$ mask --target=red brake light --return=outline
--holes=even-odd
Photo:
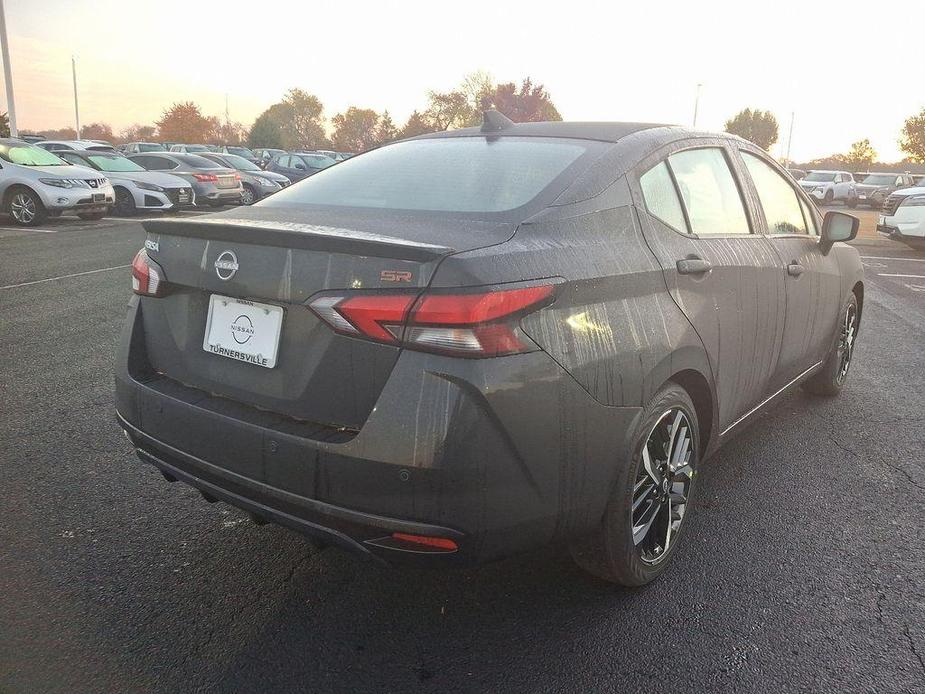
[[[489,357],[530,351],[536,348],[520,330],[519,321],[523,315],[547,305],[555,294],[553,284],[531,287],[470,293],[426,293],[422,295],[365,293],[321,296],[310,303],[311,309],[337,332],[414,349],[471,357]]]
[[[439,549],[446,551],[456,551],[458,548],[457,542],[449,539],[429,536],[416,535],[396,532],[391,535],[392,538],[406,542],[422,545]]]
[[[166,287],[166,280],[162,268],[154,261],[148,257],[146,250],[142,249],[135,256],[132,263],[132,286],[135,293],[141,295],[155,297],[162,296]]]
[[[201,182],[217,182],[218,178],[217,175],[211,174],[207,174],[193,173],[194,178]]]

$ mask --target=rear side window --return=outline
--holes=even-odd
[[[669,157],[668,161],[675,178],[690,221],[691,231],[696,234],[713,235],[749,234],[750,230],[739,191],[722,150],[718,148],[703,148],[679,152]]]
[[[769,165],[754,155],[747,152],[741,153],[756,188],[766,220],[769,234],[807,234],[806,224],[797,194],[791,185]]]
[[[557,182],[568,179],[567,170],[587,153],[600,151],[599,143],[562,139],[518,137],[457,137],[405,141],[383,147],[325,169],[304,182],[275,194],[264,205],[300,203],[383,209],[465,213],[502,213],[525,206]]]
[[[677,192],[666,163],[662,161],[640,177],[640,184],[645,202],[649,212],[667,224],[684,233],[688,233],[687,225]]]

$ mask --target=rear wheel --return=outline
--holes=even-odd
[[[846,381],[853,356],[853,352],[859,325],[859,315],[857,298],[852,291],[842,310],[838,329],[834,344],[821,370],[803,384],[803,388],[807,391],[815,394],[832,396],[838,394]]]
[[[257,201],[257,194],[255,190],[249,185],[244,185],[241,200],[242,205],[250,205]]]
[[[681,386],[671,383],[658,393],[645,410],[635,436],[630,461],[619,471],[613,492],[598,529],[572,547],[572,556],[581,567],[604,580],[627,586],[639,586],[654,580],[662,573],[676,549],[683,523],[690,506],[698,460],[699,434],[696,412],[688,394]]]
[[[133,216],[138,212],[133,194],[125,188],[115,187],[115,202],[113,210],[117,216]]]
[[[858,201],[857,197],[850,197],[847,201],[847,206],[852,209],[857,207],[858,205]]]
[[[825,194],[823,200],[824,204],[831,205],[834,198],[834,193],[830,188]]]
[[[47,217],[47,213],[41,201],[33,191],[25,188],[17,188],[11,193],[9,198],[8,209],[15,223],[21,226],[36,226],[44,222]]]

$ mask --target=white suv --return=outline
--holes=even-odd
[[[920,246],[925,243],[925,181],[917,187],[906,188],[898,190],[889,195],[882,205],[877,230],[881,234],[906,243],[911,246]]]
[[[850,207],[856,207],[858,199],[856,185],[852,174],[846,171],[837,171],[815,170],[807,173],[805,177],[798,181],[798,185],[818,203],[829,204],[838,201],[844,202]]]
[[[81,167],[70,165],[52,153],[16,139],[0,138],[0,208],[11,215],[16,224],[23,226],[35,226],[40,224],[49,216],[57,216],[65,212],[73,212],[83,219],[99,219],[105,215],[114,202],[114,191],[107,178]]]

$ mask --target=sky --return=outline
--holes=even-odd
[[[713,1],[568,2],[472,0],[462,3],[374,0],[296,0],[200,2],[189,0],[4,0],[18,127],[33,130],[74,126],[71,56],[77,57],[81,123],[106,121],[116,132],[133,123],[152,124],[172,102],[192,100],[208,115],[224,116],[226,94],[231,118],[246,125],[293,86],[319,96],[328,118],[352,105],[389,111],[397,124],[425,105],[427,90],[451,90],[472,70],[486,70],[500,83],[529,77],[545,85],[565,120],[649,121],[691,125],[697,91],[701,83],[697,127],[721,131],[725,121],[745,106],[770,110],[780,122],[780,140],[771,153],[785,156],[793,113],[792,159],[802,161],[848,150],[852,142],[868,137],[883,161],[902,158],[896,141],[905,118],[925,108],[925,41],[925,2],[904,0],[889,5],[888,19],[870,3]],[[7,109],[5,91],[0,97],[0,108]]]

